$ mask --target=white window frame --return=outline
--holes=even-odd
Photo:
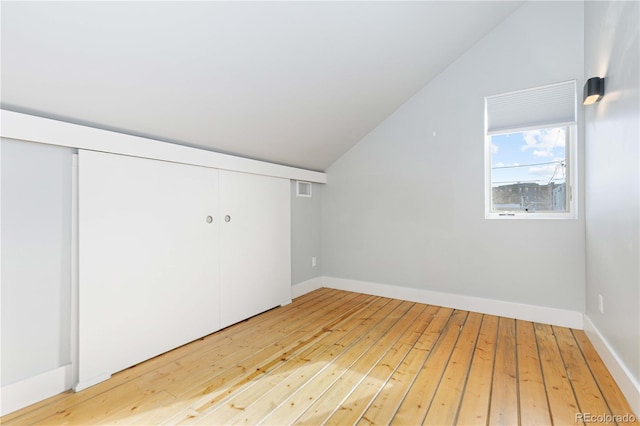
[[[513,220],[530,219],[577,219],[577,208],[578,204],[577,195],[578,169],[577,165],[578,151],[578,133],[576,121],[570,122],[553,122],[537,124],[534,126],[509,128],[493,132],[488,132],[487,103],[485,102],[485,182],[485,219]],[[505,211],[492,211],[492,204],[492,151],[491,146],[492,136],[502,134],[515,133],[533,130],[546,129],[566,126],[569,130],[568,145],[565,150],[566,160],[567,211],[551,212],[547,211],[539,212]]]

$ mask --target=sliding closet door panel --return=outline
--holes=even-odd
[[[1,256],[0,290],[1,294],[0,323],[1,386],[11,385],[57,369],[70,363],[71,294],[72,164],[73,149],[7,139],[0,139],[1,159],[0,167],[1,183],[1,230],[0,234]]]
[[[214,169],[80,150],[79,170],[79,389],[118,371],[219,329],[219,246],[218,171]]]
[[[220,171],[221,231],[221,326],[227,326],[274,307],[289,302],[291,298],[290,270],[290,183],[286,179],[262,176],[236,172]]]

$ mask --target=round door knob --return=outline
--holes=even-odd
[[[229,222],[231,221],[231,217],[230,215],[226,215],[225,218],[225,222]]]
[[[206,221],[206,222],[210,224],[211,223],[213,222],[213,217],[211,216],[207,216]]]

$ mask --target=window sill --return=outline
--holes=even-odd
[[[573,220],[577,219],[577,215],[573,212],[553,213],[541,213],[511,212],[497,213],[491,212],[485,214],[485,219],[515,220],[530,219],[537,220],[541,219],[546,220]]]

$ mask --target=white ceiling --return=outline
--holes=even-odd
[[[317,170],[325,169],[522,3],[507,1],[340,2],[1,2],[1,74],[3,108],[279,163]]]

